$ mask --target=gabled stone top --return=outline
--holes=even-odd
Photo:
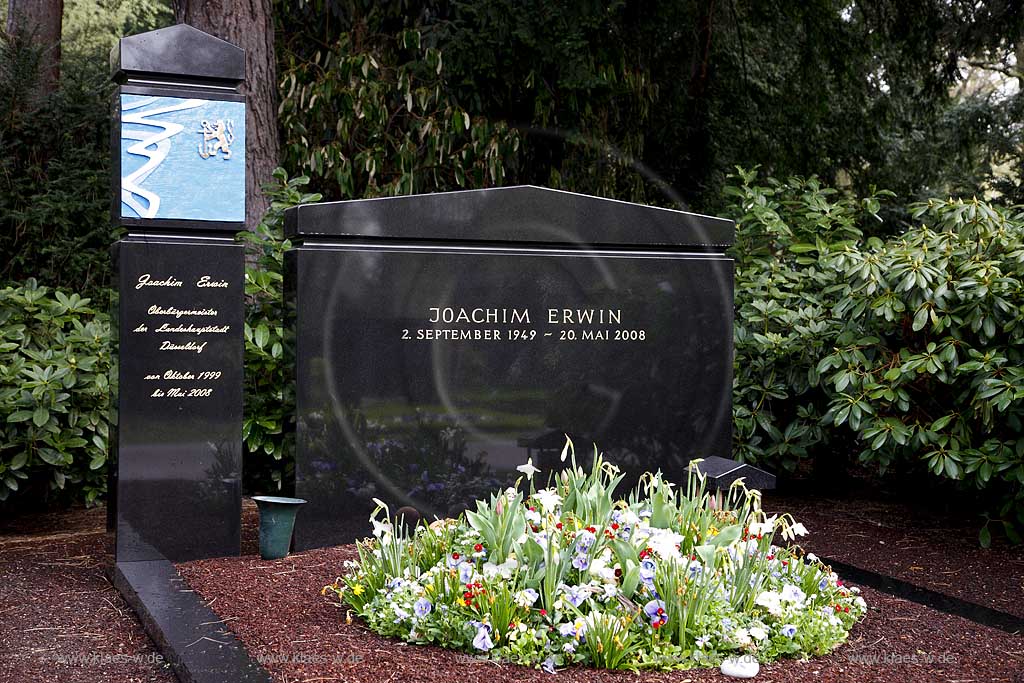
[[[223,81],[235,86],[245,79],[245,54],[243,49],[186,24],[185,23],[127,37],[121,38],[111,51],[110,60],[114,80],[123,81],[130,78],[149,77],[158,80],[188,81],[194,79],[202,81]]]
[[[311,204],[289,209],[286,213],[285,236],[298,241],[326,238],[349,241],[365,240],[506,243],[517,246],[557,244],[572,248],[613,247],[661,248],[675,250],[690,248],[702,251],[720,252],[734,242],[734,225],[733,221],[685,212],[533,186],[510,187]]]
[[[759,468],[727,458],[716,456],[711,456],[696,463],[691,463],[688,469],[695,469],[706,476],[709,487],[713,490],[727,490],[735,480],[742,478],[747,488],[765,491],[774,490],[776,486],[776,476]]]

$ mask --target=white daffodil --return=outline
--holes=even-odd
[[[526,475],[528,481],[532,481],[533,476],[541,471],[540,469],[535,467],[532,462],[532,457],[527,460],[525,464],[516,467],[516,470]]]
[[[370,518],[373,528],[372,532],[375,537],[386,541],[390,539],[392,528],[392,524],[388,521],[382,522],[374,518]]]
[[[572,441],[570,437],[566,434],[566,442],[561,452],[560,457],[560,461],[563,462],[565,461],[570,452],[574,454],[574,446]]]
[[[545,514],[554,513],[561,504],[563,499],[559,496],[555,489],[549,488],[534,493],[533,497],[540,505]]]
[[[777,516],[774,515],[765,519],[764,522],[754,522],[749,525],[749,534],[752,536],[759,536],[769,534],[774,530],[777,520]]]
[[[791,540],[795,539],[799,536],[807,536],[807,527],[798,522],[782,529],[782,539]]]

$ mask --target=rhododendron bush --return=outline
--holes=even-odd
[[[496,493],[460,517],[419,524],[413,531],[392,522],[387,506],[381,502],[371,517],[375,536],[358,544],[358,561],[348,561],[345,573],[323,591],[336,596],[378,633],[416,643],[430,643],[551,670],[574,663],[615,669],[666,669],[718,665],[726,656],[751,655],[762,661],[824,654],[840,644],[867,607],[855,588],[847,588],[828,567],[790,543],[807,531],[788,515],[767,516],[760,506],[760,494],[737,483],[725,492],[711,493],[699,472],[690,472],[682,488],[670,483],[659,473],[645,473],[625,500],[613,496],[624,475],[595,450],[591,468],[578,467],[571,440],[567,442],[561,459],[571,458],[568,468],[548,476],[546,488],[535,488],[541,472],[530,462],[522,466],[519,486]]]

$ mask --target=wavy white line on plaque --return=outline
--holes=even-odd
[[[122,130],[122,138],[140,141],[128,147],[128,153],[146,157],[147,161],[138,169],[122,178],[121,200],[143,218],[154,218],[159,209],[161,199],[159,195],[139,186],[166,158],[170,150],[170,138],[184,130],[184,126],[176,123],[149,119],[151,116],[195,108],[204,105],[207,101],[198,99],[189,99],[181,103],[139,112],[133,111],[154,103],[158,98],[149,98],[122,106],[122,122],[161,128],[161,132],[150,135],[140,131]],[[137,195],[149,203],[145,209],[140,202],[135,199]]]

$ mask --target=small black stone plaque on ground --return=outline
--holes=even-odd
[[[242,417],[242,343],[244,281],[242,247],[229,241],[191,239],[187,243],[155,237],[130,237],[118,242],[116,253],[120,295],[118,303],[119,371],[117,404],[119,413],[118,446],[117,555],[120,561],[167,559],[177,561],[237,554],[239,550],[241,487],[241,452],[238,433]]]
[[[731,221],[534,187],[509,188],[303,206],[288,212],[287,234],[297,246],[286,255],[286,292],[296,365],[296,495],[309,501],[296,528],[296,547],[305,548],[348,542],[366,533],[375,497],[397,509],[408,505],[428,517],[455,514],[477,498],[517,479],[515,467],[532,458],[543,482],[556,467],[565,433],[572,435],[585,462],[592,442],[630,473],[659,469],[678,476],[691,458],[731,452],[731,422],[733,263],[723,252],[734,234]]]
[[[709,486],[714,490],[727,490],[737,479],[742,479],[747,488],[765,491],[772,490],[776,487],[776,476],[759,468],[727,458],[716,456],[711,456],[698,463],[692,463],[690,467],[696,469],[705,475]]]

